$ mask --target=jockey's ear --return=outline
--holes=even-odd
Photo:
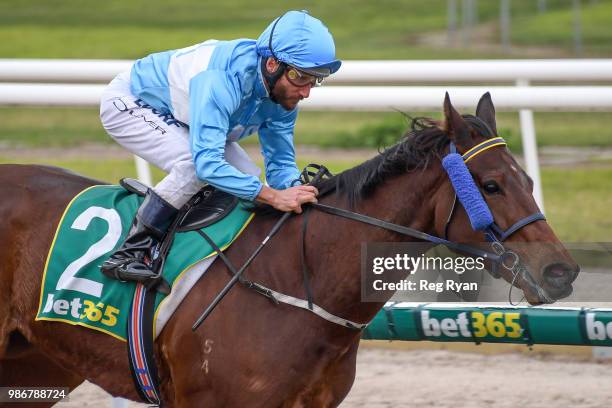
[[[495,115],[495,109],[489,92],[486,92],[480,99],[477,106],[476,112],[476,116],[485,122],[491,129],[495,134],[490,136],[498,135],[497,134]]]
[[[266,68],[269,74],[272,74],[276,72],[280,66],[280,64],[276,59],[272,57],[268,57],[266,61]]]
[[[445,126],[447,132],[450,138],[457,146],[467,148],[471,147],[472,143],[472,139],[469,127],[460,115],[451,104],[448,91],[445,96],[444,104]]]

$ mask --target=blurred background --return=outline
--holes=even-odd
[[[133,60],[153,52],[183,47],[208,39],[256,38],[272,19],[289,9],[307,9],[326,23],[335,37],[339,59],[388,60],[583,58],[612,58],[612,0],[414,0],[392,1],[385,0],[309,1],[245,1],[205,2],[194,0],[156,2],[140,1],[1,0],[0,7],[0,58],[109,59]],[[534,112],[547,217],[562,239],[568,241],[605,241],[612,237],[608,209],[612,207],[612,112]],[[3,105],[0,109],[0,162],[45,163],[66,167],[101,180],[115,182],[122,177],[136,175],[132,158],[113,143],[101,127],[96,107],[14,107]],[[376,150],[394,144],[408,127],[409,120],[399,112],[362,112],[308,111],[300,113],[295,134],[299,165],[315,160],[337,171],[350,167],[376,154]],[[499,134],[507,139],[512,150],[519,155],[523,152],[518,112],[500,112],[497,117]],[[409,115],[440,118],[440,110],[429,112],[404,112]],[[257,137],[245,141],[250,151],[257,151]],[[154,170],[154,178],[159,180],[160,173]]]

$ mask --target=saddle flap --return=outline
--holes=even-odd
[[[138,195],[144,198],[149,187],[143,183],[135,179],[129,178],[122,178],[119,183],[123,188],[130,192]]]
[[[199,194],[202,196],[201,201],[189,210],[177,227],[177,232],[191,231],[201,229],[217,222],[224,218],[228,214],[237,206],[239,199],[230,194],[217,189],[209,185],[203,188]]]

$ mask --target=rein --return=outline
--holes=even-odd
[[[408,227],[340,208],[318,203],[311,203],[305,209],[302,233],[301,257],[307,300],[301,299],[278,292],[262,285],[241,279],[240,274],[257,254],[260,247],[238,271],[225,256],[220,256],[234,276],[224,290],[228,290],[238,279],[248,288],[271,299],[276,304],[280,302],[307,310],[330,322],[355,330],[362,330],[368,325],[351,321],[332,314],[313,303],[306,262],[305,240],[309,208],[374,226],[417,239],[443,245],[460,252],[490,260],[495,269],[500,265],[512,273],[512,280],[509,292],[509,303],[513,304],[511,297],[512,288],[519,278],[537,292],[541,299],[552,302],[550,298],[537,283],[529,271],[520,261],[518,254],[505,248],[502,242],[522,228],[536,221],[545,220],[544,215],[539,211],[521,219],[504,231],[496,224],[484,199],[465,163],[482,153],[494,147],[508,145],[502,137],[496,137],[487,140],[473,147],[462,155],[458,155],[455,144],[451,142],[449,154],[443,160],[450,159],[448,167],[444,165],[455,191],[455,197],[444,230],[444,238],[436,236]],[[483,230],[486,239],[491,243],[491,252],[473,246],[451,241],[447,238],[447,231],[456,207],[457,197],[465,209],[475,230]],[[307,184],[320,178],[332,176],[324,166],[310,164],[302,173],[301,184]],[[286,213],[264,240],[263,245],[271,238],[290,213]],[[210,305],[207,310],[192,327],[193,331],[202,323],[211,309]],[[217,253],[221,255],[223,251],[214,246]],[[316,172],[309,171],[309,167],[314,167]],[[467,204],[475,204],[476,210]],[[310,178],[315,175],[315,180]]]
[[[512,273],[512,280],[509,292],[509,303],[513,304],[511,297],[512,289],[517,279],[521,278],[546,301],[552,301],[548,295],[538,286],[535,280],[528,270],[520,261],[519,255],[515,252],[505,248],[502,242],[519,230],[535,221],[546,220],[544,215],[539,211],[521,219],[505,230],[499,227],[495,222],[492,217],[484,228],[485,237],[491,244],[492,251],[486,251],[476,247],[448,240],[447,230],[456,206],[457,196],[464,205],[460,192],[459,187],[451,177],[452,184],[455,190],[455,197],[444,230],[444,238],[439,237],[408,227],[392,223],[373,217],[340,208],[317,203],[310,204],[311,207],[327,213],[356,221],[385,229],[396,233],[436,244],[440,244],[460,252],[490,260],[494,267],[494,277],[497,272],[497,267],[501,266]],[[490,214],[488,206],[476,186],[470,173],[465,164],[478,155],[494,147],[508,145],[502,137],[496,137],[487,140],[471,148],[461,156],[462,163],[465,168],[463,176],[469,179],[470,194],[475,195],[479,205],[484,206]],[[451,141],[449,155],[457,154],[456,146]],[[463,205],[471,219],[470,208]]]
[[[475,247],[455,242],[419,231],[415,229],[392,223],[373,217],[368,216],[340,208],[317,203],[312,203],[310,206],[324,212],[363,223],[375,226],[407,236],[434,243],[435,244],[441,244],[458,251],[485,258],[495,262],[501,262],[501,256],[495,253],[486,251]]]

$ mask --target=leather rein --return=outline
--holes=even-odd
[[[402,235],[445,246],[456,251],[489,260],[494,267],[494,276],[499,265],[512,273],[512,280],[509,292],[509,301],[512,305],[511,295],[512,289],[518,279],[522,279],[533,290],[537,292],[542,300],[553,302],[537,283],[529,271],[520,261],[518,254],[504,247],[502,242],[522,228],[534,222],[546,219],[541,212],[536,212],[521,219],[504,231],[494,222],[485,229],[485,237],[491,244],[491,251],[449,240],[447,236],[447,231],[457,204],[457,193],[445,225],[444,237],[435,236],[415,229],[344,209],[319,203],[313,203],[305,206],[303,217],[301,243],[301,260],[303,271],[303,280],[307,299],[301,299],[275,291],[265,286],[240,277],[240,282],[246,287],[268,298],[276,304],[283,303],[307,310],[328,321],[350,329],[361,330],[367,327],[367,323],[355,322],[330,313],[313,302],[309,279],[310,274],[307,266],[305,244],[307,227],[310,210],[314,209],[334,215],[388,230]],[[304,184],[314,184],[326,177],[331,177],[331,173],[323,165],[309,164],[302,173],[301,179],[295,181]],[[493,147],[507,145],[502,137],[495,137],[475,146],[462,155],[465,162]],[[240,273],[222,251],[204,232],[199,232],[216,251],[234,277]],[[278,229],[275,226],[264,242],[270,239]],[[451,141],[450,153],[456,152],[456,148]],[[193,328],[197,328],[201,320]],[[316,171],[308,170],[313,167]]]
[[[517,253],[504,247],[503,241],[522,228],[534,222],[546,219],[544,215],[538,211],[519,220],[505,230],[500,227],[494,222],[484,231],[485,237],[490,244],[491,252],[469,245],[450,241],[447,237],[447,231],[456,207],[457,197],[456,192],[444,230],[444,237],[439,237],[408,227],[392,223],[373,217],[340,208],[318,203],[309,205],[313,208],[331,214],[381,228],[406,236],[433,243],[443,245],[456,251],[489,260],[493,266],[492,276],[499,277],[498,270],[499,265],[512,273],[512,279],[509,294],[509,303],[513,304],[511,298],[512,288],[518,279],[522,279],[545,301],[552,301],[537,283],[529,271],[521,262]],[[495,137],[486,140],[470,149],[462,155],[465,163],[492,147],[508,145],[502,137]],[[306,170],[302,173],[305,182],[309,182],[309,175],[315,174]],[[456,146],[451,141],[449,153],[457,153]],[[314,166],[320,173],[321,167],[327,171],[323,166]],[[302,260],[306,256],[302,254]]]

